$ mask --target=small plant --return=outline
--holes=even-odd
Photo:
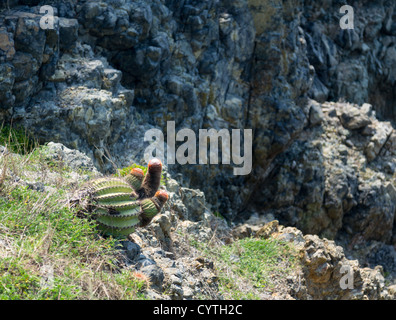
[[[152,159],[148,165],[148,169],[145,175],[143,170],[138,168],[133,168],[130,173],[122,177],[107,177],[91,180],[76,193],[73,202],[79,204],[83,213],[91,214],[98,223],[98,227],[102,234],[123,238],[134,232],[135,227],[143,227],[149,224],[153,217],[160,212],[163,206],[168,199],[168,194],[163,190],[158,190],[160,184],[162,168],[162,162],[158,159]]]
[[[27,130],[20,127],[14,128],[8,125],[2,125],[0,128],[0,145],[5,146],[12,152],[20,154],[25,155],[33,151],[38,145],[38,144],[28,132]]]
[[[224,216],[220,213],[220,212],[217,211],[213,212],[213,215],[218,218],[225,220]]]

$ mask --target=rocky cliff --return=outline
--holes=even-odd
[[[243,0],[177,1],[172,0],[32,1],[3,1],[0,17],[0,114],[3,121],[25,127],[42,142],[55,141],[86,153],[100,171],[107,172],[134,162],[143,163],[144,132],[155,127],[166,133],[167,121],[175,121],[176,129],[253,129],[253,171],[247,176],[233,176],[233,165],[169,165],[169,169],[184,187],[199,188],[204,192],[208,207],[232,221],[242,222],[253,215],[265,220],[278,219],[282,224],[299,228],[305,233],[338,240],[349,255],[359,257],[368,267],[383,264],[387,273],[395,274],[396,204],[395,175],[396,135],[394,131],[395,111],[396,40],[395,3],[391,1],[351,1],[347,4],[354,8],[354,29],[340,29],[341,7],[347,2],[332,0],[318,2],[298,0],[270,1]],[[53,28],[41,27],[44,14],[39,8],[49,4],[54,10]]]

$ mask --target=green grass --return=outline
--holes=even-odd
[[[27,130],[20,127],[16,128],[12,128],[11,126],[2,124],[0,127],[0,145],[4,146],[6,145],[11,152],[21,154],[27,154],[31,152],[34,148],[38,146],[38,144],[28,132]]]
[[[110,237],[106,238],[99,236],[94,220],[78,217],[77,210],[69,202],[70,192],[84,182],[81,176],[77,181],[71,177],[71,170],[61,162],[48,158],[46,146],[36,146],[30,153],[12,154],[0,154],[0,299],[36,299],[145,299],[144,292],[147,282],[125,266],[120,251],[117,247],[118,241]],[[33,183],[41,182],[45,189],[34,189],[21,180]],[[82,171],[82,176],[90,173]]]
[[[290,243],[283,242],[270,237],[269,239],[253,238],[246,238],[238,240],[228,245],[215,245],[203,244],[190,238],[190,244],[202,252],[202,254],[212,260],[217,267],[217,272],[220,291],[226,299],[246,299],[250,300],[263,299],[264,296],[276,291],[275,287],[294,271],[297,261],[297,252]]]
[[[7,254],[7,247],[0,249],[0,299],[89,299],[93,298],[124,299],[136,299],[142,297],[141,293],[144,283],[136,279],[133,274],[119,268],[119,253],[116,248],[116,239],[98,237],[95,222],[77,217],[75,209],[69,208],[65,202],[66,190],[58,190],[54,193],[48,192],[40,192],[19,186],[14,188],[0,199],[0,227],[6,236],[2,243],[11,243],[10,247],[14,254]],[[52,267],[54,274],[53,283],[50,289],[40,286],[40,282],[42,278],[40,270],[47,265]]]
[[[273,289],[272,278],[275,274],[283,276],[292,270],[291,266],[295,263],[295,256],[291,253],[292,249],[289,244],[272,239],[265,239],[245,238],[233,243],[232,245],[223,247],[220,253],[220,259],[224,261],[227,266],[238,276],[248,280],[252,284],[254,288],[260,288]],[[227,285],[227,278],[221,280]]]

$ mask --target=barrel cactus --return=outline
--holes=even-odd
[[[119,237],[126,236],[134,232],[135,227],[143,227],[150,223],[153,217],[160,212],[168,198],[168,194],[162,190],[157,191],[160,185],[162,166],[161,160],[153,159],[149,162],[146,176],[141,169],[135,168],[126,176],[121,178],[113,177],[106,177],[97,179],[90,181],[82,188],[78,192],[77,198],[84,211],[90,213],[97,222],[100,232],[105,235],[111,235],[115,237]]]

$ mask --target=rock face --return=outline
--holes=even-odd
[[[396,209],[394,180],[395,150],[391,145],[394,133],[391,123],[378,121],[371,106],[367,104],[360,107],[346,103],[326,103],[320,104],[311,100],[311,108],[320,107],[323,112],[323,118],[320,125],[310,126],[275,162],[275,166],[265,183],[269,187],[257,191],[254,197],[261,200],[258,208],[267,208],[267,212],[277,216],[281,223],[298,227],[305,233],[317,234],[334,239],[342,229],[352,237],[359,234],[366,240],[375,240],[393,244],[395,238],[394,219]]]
[[[394,295],[388,291],[386,286],[382,268],[379,266],[373,269],[361,266],[358,260],[350,260],[346,258],[343,248],[332,241],[325,239],[321,239],[315,235],[309,235],[303,236],[301,232],[297,229],[290,227],[285,228],[281,225],[279,229],[271,235],[276,238],[285,240],[294,243],[300,252],[300,260],[302,267],[298,280],[292,285],[292,293],[297,299],[312,300],[371,300],[394,299]]]
[[[391,258],[396,252],[394,247],[396,235],[395,222],[396,205],[394,173],[395,164],[394,131],[391,123],[378,121],[371,105],[365,104],[361,106],[344,103],[319,103],[311,100],[311,108],[320,106],[323,113],[323,118],[320,124],[311,125],[274,163],[274,167],[264,184],[269,187],[257,191],[254,197],[261,200],[254,209],[269,217],[276,217],[283,225],[296,226],[305,234],[316,234],[329,239],[336,239],[345,249],[349,256],[359,259],[365,265],[374,267],[378,264],[382,264],[387,272],[394,274],[393,258],[385,259],[383,252],[388,252]],[[355,114],[358,109],[360,114],[351,121],[347,121],[351,114]],[[374,254],[373,251],[382,253]]]
[[[348,5],[353,8],[353,29],[342,30],[339,25],[339,21],[344,14],[340,13],[341,6],[347,4],[339,1],[328,0],[319,2],[311,1],[305,1],[304,7],[307,9],[303,15],[301,26],[304,30],[309,60],[315,69],[314,85],[310,91],[310,97],[321,102],[328,101],[336,101],[341,98],[347,101],[361,105],[367,102],[375,106],[378,113],[382,118],[396,120],[395,107],[395,80],[396,56],[395,37],[396,33],[395,16],[395,2],[385,0],[374,3],[370,1],[348,1]]]
[[[87,170],[96,174],[99,174],[91,159],[86,155],[77,150],[70,149],[59,143],[50,142],[47,144],[48,150],[48,158],[52,157],[54,160],[61,161],[68,166],[73,170],[77,171],[79,169]]]
[[[374,269],[366,268],[361,268],[357,260],[349,260],[345,258],[342,247],[335,245],[333,241],[321,240],[316,236],[309,235],[304,237],[305,242],[302,251],[303,275],[303,279],[300,289],[296,294],[300,299],[345,300],[371,300],[388,299],[393,297],[386,288],[382,269],[378,267]]]

